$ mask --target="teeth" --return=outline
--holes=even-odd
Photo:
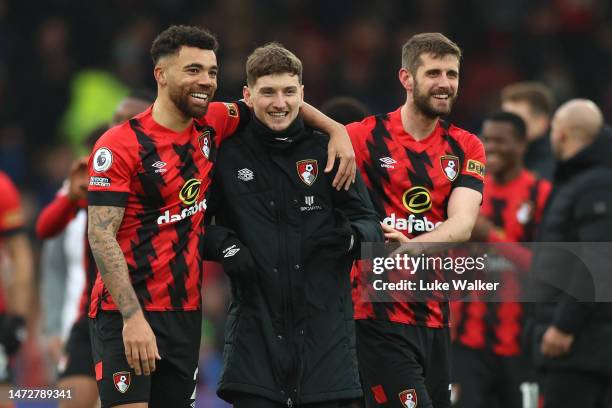
[[[283,117],[287,115],[287,113],[285,112],[270,112],[269,115],[276,117]]]
[[[439,99],[448,99],[448,95],[433,95],[434,98]]]
[[[204,93],[191,93],[190,95],[195,98],[199,99],[206,100],[208,99],[208,95]]]

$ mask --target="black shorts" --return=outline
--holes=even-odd
[[[8,384],[12,383],[13,378],[12,367],[15,353],[11,354],[12,355],[7,354],[2,344],[0,344],[0,385],[4,384]],[[0,313],[0,320],[3,319],[4,314]]]
[[[448,328],[436,329],[378,320],[356,320],[358,359],[366,407],[407,408],[417,407],[422,408],[450,408],[450,371],[449,364],[450,334]]]
[[[523,356],[507,357],[496,355],[489,350],[472,349],[459,344],[453,344],[452,353],[452,382],[458,385],[456,408],[479,408],[483,407],[508,408],[523,407],[523,401],[530,401],[526,404],[536,404],[537,396],[537,391],[534,372],[528,359]]]
[[[102,408],[123,404],[142,402],[148,402],[150,408],[189,407],[195,400],[196,380],[201,332],[202,311],[177,312],[145,312],[145,316],[155,334],[158,349],[161,359],[156,362],[156,370],[149,376],[141,375],[137,377],[126,361],[122,335],[123,321],[119,312],[102,312],[98,313],[96,319],[90,319],[90,326],[96,378],[98,385]]]
[[[89,324],[87,316],[83,316],[76,321],[72,327],[65,347],[65,365],[59,373],[59,378],[62,379],[73,376],[87,376],[94,379],[95,377],[89,329]]]
[[[234,393],[233,398],[233,408],[287,408],[287,403],[281,403],[267,399],[263,397],[245,393]],[[306,404],[301,404],[296,407],[303,408],[363,408],[362,399],[353,399],[351,400],[346,400],[330,401]]]

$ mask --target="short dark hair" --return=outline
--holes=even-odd
[[[513,127],[514,131],[514,135],[517,140],[521,142],[527,141],[527,134],[526,125],[523,119],[518,115],[514,113],[500,110],[493,113],[488,116],[485,121],[499,122],[503,122],[508,123]]]
[[[419,67],[422,63],[420,56],[425,53],[431,53],[436,59],[448,55],[455,55],[460,61],[462,56],[462,52],[459,46],[441,33],[421,33],[413,36],[405,43],[402,49],[402,67],[408,70],[414,75]]]
[[[268,75],[286,73],[298,76],[299,83],[302,84],[302,72],[303,70],[302,63],[298,57],[277,42],[271,42],[255,49],[249,56],[246,63],[247,84],[251,87],[260,77]]]
[[[501,103],[508,101],[514,102],[527,101],[533,112],[549,116],[552,116],[555,106],[555,100],[552,92],[547,86],[542,83],[533,81],[525,81],[508,85],[501,90]]]
[[[370,113],[369,109],[361,102],[355,98],[341,96],[332,98],[323,103],[320,108],[321,112],[338,122],[345,125],[351,123],[360,121],[371,114]]]
[[[216,52],[218,48],[218,43],[216,38],[210,31],[194,26],[176,25],[172,25],[157,36],[153,42],[150,52],[153,63],[157,64],[162,57],[178,53],[182,46],[193,47]]]

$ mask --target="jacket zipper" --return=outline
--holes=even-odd
[[[287,222],[283,222],[281,215],[281,207],[286,203],[285,194],[285,190],[282,178],[282,171],[278,180],[278,184],[280,188],[280,203],[277,207],[277,221],[280,229],[281,251],[281,268],[279,268],[282,272],[283,266],[286,273],[286,292],[284,297],[285,321],[284,327],[289,330],[286,331],[287,348],[290,352],[292,361],[290,367],[296,363],[294,345],[294,332],[292,324],[293,320],[293,306],[291,292],[292,291],[291,268],[287,246]],[[293,400],[288,396],[287,403],[288,408],[293,407]],[[294,384],[290,384],[288,392],[291,393],[295,389]],[[296,382],[296,376],[286,373],[291,377],[293,377],[293,381]]]

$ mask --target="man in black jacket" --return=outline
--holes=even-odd
[[[594,303],[586,300],[593,300],[593,280],[582,261],[567,252],[545,250],[534,253],[534,272],[551,285],[539,287],[538,297],[546,301],[536,304],[535,351],[536,364],[542,371],[540,389],[545,408],[583,407],[612,407],[612,303]],[[539,242],[581,242],[612,241],[612,135],[609,129],[603,126],[603,116],[592,101],[576,99],[566,103],[557,110],[552,123],[551,139],[553,151],[558,161],[555,173],[553,189],[541,226]]]
[[[329,175],[321,171],[327,155],[326,136],[305,127],[298,114],[303,98],[302,67],[299,58],[278,44],[272,43],[255,50],[247,60],[247,85],[244,89],[244,98],[255,113],[248,126],[220,149],[207,215],[215,215],[216,225],[207,226],[204,254],[215,255],[231,279],[232,299],[226,329],[223,372],[218,394],[238,408],[311,407],[358,407],[362,396],[355,349],[355,336],[349,278],[351,265],[358,252],[360,242],[382,241],[382,231],[361,178],[347,191],[333,189]]]

